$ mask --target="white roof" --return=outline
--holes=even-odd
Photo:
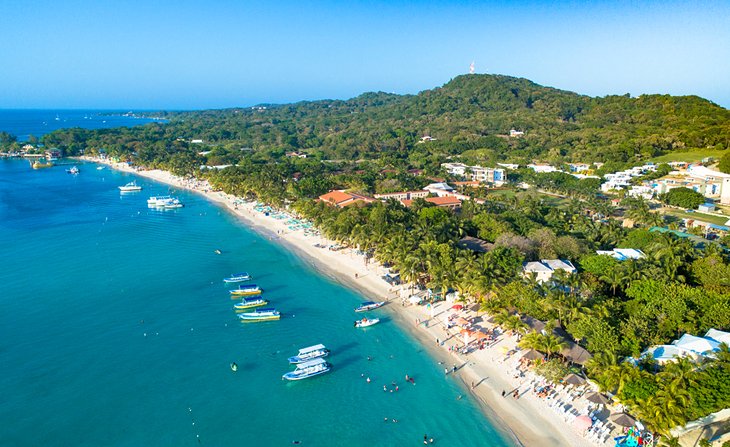
[[[730,178],[730,174],[722,173],[723,172],[713,170],[701,165],[691,165],[688,170],[691,175],[701,177],[729,178]]]
[[[322,344],[319,344],[304,348],[303,348],[299,350],[299,354],[302,354],[314,351],[326,349],[324,348],[326,347]]]
[[[320,364],[325,364],[326,362],[325,360],[321,358],[317,358],[306,362],[300,363],[297,367],[297,369],[302,369],[310,367],[319,365]]]
[[[434,183],[430,184],[424,188],[425,190],[432,189],[439,189],[449,191],[453,191],[453,188],[446,183],[441,182],[439,183]]]
[[[708,338],[721,343],[725,343],[730,345],[730,332],[727,332],[714,329],[709,329],[704,337]]]
[[[644,257],[644,253],[640,250],[636,249],[624,249],[618,248],[613,250],[615,252],[628,259],[639,259]]]
[[[555,260],[542,260],[541,262],[547,266],[552,270],[556,270],[561,269],[570,271],[575,270],[575,267],[567,260],[553,259]]]
[[[680,339],[673,342],[676,347],[701,354],[711,351],[717,350],[720,342],[706,338],[694,336],[689,334],[685,334]]]
[[[526,272],[552,272],[552,269],[549,267],[540,262],[532,261],[534,262],[528,262],[523,265],[523,270]]]
[[[673,360],[677,357],[681,357],[687,353],[683,350],[673,345],[659,345],[651,347],[645,351],[642,355],[643,356],[650,354],[659,362],[663,362]]]

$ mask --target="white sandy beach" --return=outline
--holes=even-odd
[[[592,442],[580,435],[563,415],[549,406],[549,401],[539,398],[532,390],[530,372],[521,378],[515,371],[516,359],[504,360],[506,351],[515,347],[516,339],[503,333],[489,348],[462,355],[449,350],[449,346],[464,345],[459,333],[447,335],[445,324],[451,305],[444,302],[437,303],[432,310],[416,305],[403,305],[399,286],[392,286],[381,278],[386,270],[374,263],[366,265],[364,257],[351,250],[332,251],[326,248],[317,248],[315,244],[329,246],[335,243],[317,235],[306,235],[303,230],[291,230],[284,220],[277,220],[253,209],[255,205],[223,192],[212,191],[208,182],[184,179],[160,170],[136,170],[125,164],[85,157],[85,160],[109,165],[118,170],[129,172],[180,188],[192,190],[225,207],[254,229],[294,250],[305,259],[343,283],[358,290],[373,300],[387,299],[390,303],[384,309],[410,333],[420,340],[438,361],[449,367],[456,364],[459,371],[445,375],[445,380],[461,379],[467,392],[473,393],[487,417],[506,426],[523,445],[546,447],[613,445],[606,442]],[[569,404],[583,414],[588,403],[580,398]],[[519,388],[520,398],[502,397],[502,391],[512,392]],[[475,316],[474,312],[461,311],[462,316]],[[436,338],[444,343],[436,344]],[[561,391],[561,397],[568,393]]]

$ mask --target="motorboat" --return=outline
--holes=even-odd
[[[238,312],[244,311],[248,309],[259,307],[269,304],[269,302],[262,298],[255,298],[251,299],[245,299],[238,303],[234,305],[234,309]]]
[[[98,170],[103,170],[106,168],[103,166],[99,166],[95,169]]]
[[[385,304],[385,301],[380,302],[376,302],[369,301],[362,303],[360,306],[355,309],[355,312],[363,312],[368,311],[379,308]]]
[[[184,205],[176,198],[171,198],[171,199],[161,202],[163,203],[158,203],[157,207],[160,207],[166,209],[182,208]]]
[[[66,170],[67,173],[75,175],[79,173],[80,171],[78,167],[77,166],[73,166],[72,168]]]
[[[354,327],[361,328],[368,327],[376,324],[380,322],[379,318],[372,319],[364,318],[360,320],[356,320],[354,323]]]
[[[133,181],[121,186],[118,187],[121,192],[126,192],[141,191],[142,187],[136,184],[136,181]]]
[[[322,358],[317,358],[306,362],[298,364],[296,370],[283,374],[282,379],[291,380],[291,381],[304,379],[325,373],[331,370],[331,365]]]
[[[31,164],[33,165],[31,165],[33,169],[40,169],[53,167],[54,165],[53,163],[49,161],[44,163],[37,160],[36,161]]]
[[[168,195],[169,196],[152,196],[147,200],[147,204],[150,206],[158,206],[158,204],[161,204],[168,200],[172,199],[172,197]]]
[[[266,308],[264,309],[259,309],[252,312],[239,314],[238,316],[242,322],[254,322],[276,320],[280,320],[280,312],[272,308]]]
[[[243,273],[237,273],[233,274],[229,277],[222,280],[226,283],[234,283],[247,281],[252,279],[250,275],[246,272],[241,272]]]
[[[300,364],[311,360],[317,358],[325,357],[329,355],[330,351],[322,344],[315,345],[300,349],[297,355],[292,357],[289,357],[288,360],[290,364]]]
[[[248,285],[240,285],[237,289],[233,289],[229,291],[232,297],[242,296],[246,296],[259,295],[263,292],[261,288],[255,284]]]

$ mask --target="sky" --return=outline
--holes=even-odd
[[[527,78],[537,83],[590,95],[662,93],[677,95],[696,94],[730,109],[730,2],[573,1],[569,2],[508,1],[286,1],[158,0],[154,1],[0,0],[0,108],[202,109],[332,98],[349,98],[370,90],[410,94],[436,87],[467,71],[472,60],[478,73],[494,73]]]

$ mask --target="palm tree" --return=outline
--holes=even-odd
[[[540,351],[545,352],[549,360],[552,354],[557,353],[568,347],[568,343],[563,339],[553,334],[547,334],[542,337],[541,347]]]
[[[661,389],[653,396],[651,396],[639,410],[645,420],[651,424],[653,428],[662,433],[668,434],[671,429],[688,421],[684,413],[688,407],[690,398],[688,392],[679,383],[673,382]]]
[[[624,272],[617,268],[615,268],[607,271],[598,278],[611,286],[613,296],[617,295],[616,294],[616,289],[626,283],[626,277]]]

